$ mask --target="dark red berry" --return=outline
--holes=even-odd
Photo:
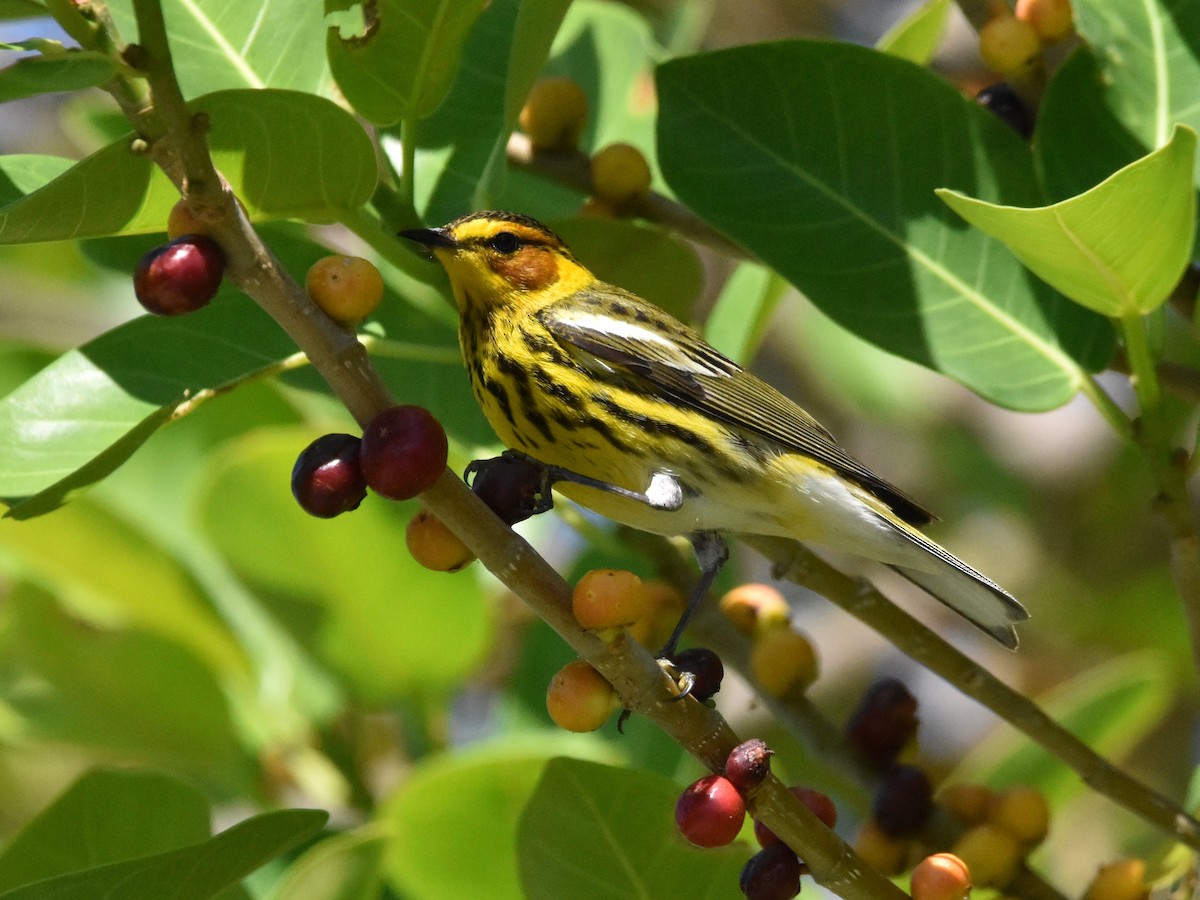
[[[737,837],[745,819],[745,802],[737,790],[724,776],[710,775],[700,779],[685,789],[677,802],[675,813],[676,823],[681,833],[689,842],[702,847],[714,847],[727,845]]]
[[[770,759],[774,752],[761,739],[751,739],[738,745],[730,752],[723,769],[724,776],[744,795],[754,790],[763,782],[770,770]]]
[[[1032,136],[1034,128],[1034,117],[1028,105],[1007,82],[999,82],[982,89],[976,96],[976,101],[986,108],[1011,127],[1025,140],[1029,140]]]
[[[888,771],[874,798],[873,815],[879,827],[888,837],[899,838],[915,836],[923,829],[933,811],[933,789],[928,775],[916,766],[898,765]]]
[[[545,509],[542,493],[545,483],[545,470],[541,465],[531,460],[506,456],[474,464],[476,470],[471,483],[472,490],[497,516],[511,526]]]
[[[327,434],[313,441],[298,457],[292,471],[291,481],[292,493],[301,507],[313,516],[331,518],[358,507],[365,495],[367,484],[360,465],[360,439],[349,434]]]
[[[397,500],[411,499],[432,485],[445,469],[448,453],[447,437],[443,428],[433,415],[422,407],[407,405],[389,408],[378,414],[364,430],[361,449],[362,468],[369,486],[383,496]]]
[[[157,315],[174,316],[192,312],[206,306],[216,294],[222,279],[225,266],[225,256],[219,245],[211,237],[195,234],[188,234],[147,252],[138,263],[134,276],[135,295],[145,310]]]
[[[832,800],[825,793],[810,788],[793,786],[788,789],[827,827],[832,829],[836,826],[837,818],[837,810]],[[779,843],[780,839],[765,825],[756,819],[754,827],[755,838],[763,848]]]
[[[847,737],[856,750],[868,761],[880,767],[890,764],[909,741],[915,736],[919,722],[916,714],[918,701],[898,679],[884,678],[872,685],[867,691],[846,725]]]
[[[749,860],[743,868],[740,878],[740,889],[748,900],[789,900],[800,893],[802,866],[795,853],[781,842],[763,849]]]
[[[690,695],[703,702],[718,693],[724,674],[723,665],[718,655],[708,648],[694,647],[677,652],[671,661],[690,682]]]

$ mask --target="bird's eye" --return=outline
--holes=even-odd
[[[491,248],[500,253],[507,254],[514,253],[520,246],[520,240],[515,233],[507,231],[501,231],[494,235],[489,242]]]

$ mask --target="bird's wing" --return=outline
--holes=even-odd
[[[543,325],[584,364],[632,379],[639,387],[736,428],[755,434],[785,449],[809,456],[869,490],[909,524],[922,525],[933,519],[929,512],[846,453],[823,426],[784,395],[715,350],[693,331],[630,293],[605,284],[573,296],[570,303],[550,304],[537,314]]]

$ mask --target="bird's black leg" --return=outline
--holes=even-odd
[[[469,483],[483,471],[492,467],[506,465],[518,460],[540,466],[543,471],[541,489],[539,493],[539,507],[532,511],[537,514],[553,507],[552,487],[555,483],[564,482],[582,485],[640,502],[658,510],[675,511],[682,507],[684,496],[683,487],[674,476],[664,472],[655,473],[646,492],[634,491],[577,473],[563,467],[543,464],[531,457],[516,450],[507,450],[499,457],[471,462],[464,472],[464,479]]]
[[[694,532],[690,537],[694,554],[701,571],[700,578],[691,595],[687,605],[674,630],[659,655],[669,659],[675,654],[676,646],[693,615],[706,595],[729,556],[728,546],[720,534],[713,531]]]

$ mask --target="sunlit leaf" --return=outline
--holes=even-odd
[[[295,2],[291,0],[260,0],[250,3],[239,0],[162,0],[163,12],[172,46],[173,65],[185,96],[189,99],[217,91],[244,88],[280,88],[329,95],[332,83],[324,53],[324,14],[318,2]],[[137,33],[132,0],[107,0],[116,24],[127,40],[135,41]]]
[[[950,0],[927,0],[886,32],[876,44],[876,49],[910,61],[919,65],[926,65],[933,57],[941,40],[949,12],[952,6]]]
[[[1165,301],[1192,255],[1196,200],[1192,176],[1196,146],[1196,133],[1182,126],[1167,145],[1122,169],[1086,193],[1048,207],[1018,208],[987,203],[955,191],[939,190],[938,195],[963,218],[1004,243],[1025,266],[1067,296],[1095,312],[1114,317],[1148,313]]]
[[[391,124],[404,119],[421,119],[432,113],[443,100],[457,70],[463,43],[472,24],[485,5],[483,0],[380,0],[362,7],[368,11],[362,33],[344,34],[336,27],[328,30],[326,46],[331,68],[342,93],[359,114],[378,124]],[[361,0],[325,0],[327,13],[359,6]]]
[[[376,167],[371,142],[353,117],[329,101],[295,91],[225,91],[196,100],[190,108],[207,113],[212,123],[208,138],[214,162],[239,196],[251,217],[257,220],[292,217],[315,221],[329,221],[364,204],[375,187]],[[171,208],[179,197],[178,191],[146,156],[132,151],[129,136],[87,157],[42,187],[0,209],[0,243],[23,243],[162,231]]]

